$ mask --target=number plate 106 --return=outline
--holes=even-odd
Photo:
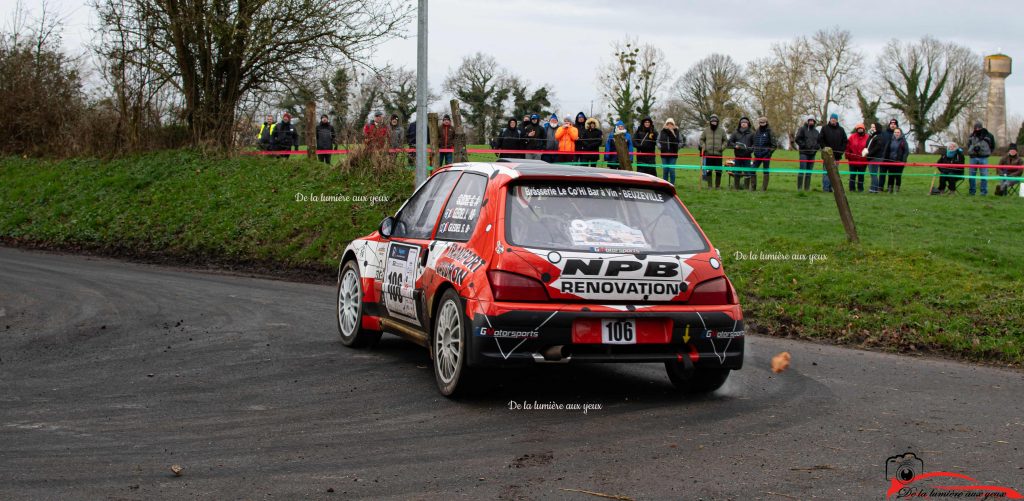
[[[637,335],[636,326],[636,321],[633,319],[601,319],[602,344],[636,344]]]

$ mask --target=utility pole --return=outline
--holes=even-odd
[[[417,97],[415,182],[417,188],[425,182],[427,177],[427,143],[428,131],[427,116],[428,82],[427,75],[428,33],[427,10],[427,0],[418,0],[417,57]]]

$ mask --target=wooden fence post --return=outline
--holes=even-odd
[[[438,113],[428,113],[428,133],[429,137],[428,148],[429,167],[431,168],[431,172],[440,167],[440,158],[438,144],[439,139],[438,134]]]
[[[453,148],[454,146],[453,162],[468,162],[467,145],[467,140],[465,130],[462,121],[461,113],[458,100],[452,99],[450,102],[451,113],[453,128]]]
[[[822,157],[824,166],[832,186],[832,189],[841,219],[849,241],[855,243],[859,242],[858,235],[842,182],[841,176],[838,172],[833,150],[827,147],[822,150]]]
[[[622,170],[633,170],[632,168],[628,150],[629,149],[625,138],[625,132],[614,132],[614,142],[616,150],[618,165],[616,168]]]
[[[314,101],[307,101],[305,105],[305,115],[304,119],[307,153],[307,157],[312,160],[316,160],[316,126],[317,122],[316,115],[316,107]]]

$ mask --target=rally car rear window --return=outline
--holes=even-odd
[[[562,183],[532,182],[509,186],[506,201],[506,237],[510,243],[521,246],[557,250],[635,253],[665,252],[696,253],[708,250],[708,245],[694,223],[671,192],[637,186],[601,183]]]

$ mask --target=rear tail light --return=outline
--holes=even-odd
[[[542,302],[550,300],[545,285],[534,279],[505,271],[491,270],[488,275],[494,300],[503,301],[531,301]]]
[[[721,277],[703,282],[697,285],[693,290],[688,301],[689,305],[719,305],[732,304],[732,288],[725,277]]]

